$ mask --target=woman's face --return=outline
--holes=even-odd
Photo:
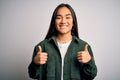
[[[55,20],[56,28],[58,32],[58,34],[71,34],[71,32],[73,24],[73,20],[72,15],[70,11],[67,7],[62,7],[58,9],[57,15]]]

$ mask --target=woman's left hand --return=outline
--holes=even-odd
[[[86,63],[90,61],[91,59],[91,57],[88,51],[88,44],[86,44],[84,48],[84,51],[82,51],[78,52],[77,57],[78,61],[82,63]]]

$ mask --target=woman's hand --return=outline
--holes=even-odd
[[[84,63],[86,63],[90,61],[91,59],[91,57],[88,51],[88,45],[86,44],[84,48],[84,51],[82,51],[78,52],[78,53],[77,57],[79,62]]]
[[[39,50],[37,54],[34,58],[34,63],[38,64],[39,65],[45,64],[47,61],[47,57],[48,59],[47,53],[43,52],[42,53],[42,49],[41,46],[38,46]]]

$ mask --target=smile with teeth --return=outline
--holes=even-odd
[[[68,25],[60,25],[59,27],[62,29],[67,28]]]

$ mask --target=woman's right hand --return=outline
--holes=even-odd
[[[48,56],[47,57],[47,53],[43,52],[42,53],[42,49],[41,46],[38,46],[39,50],[37,54],[34,58],[34,63],[38,64],[39,65],[46,64]]]

